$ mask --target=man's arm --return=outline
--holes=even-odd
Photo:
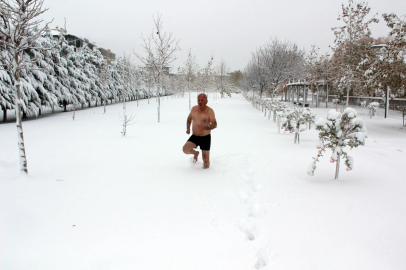
[[[210,111],[209,122],[210,122],[208,126],[206,126],[205,130],[211,130],[216,128],[217,127],[217,123],[214,112],[213,110]]]
[[[189,134],[190,134],[190,128],[192,120],[192,116],[190,115],[193,113],[190,113],[187,119],[187,128],[186,133]]]

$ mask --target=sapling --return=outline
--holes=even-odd
[[[372,119],[372,116],[375,116],[378,108],[379,108],[379,104],[380,106],[379,102],[373,102],[369,103],[368,107],[367,107],[369,111],[370,118]]]
[[[134,124],[133,120],[135,116],[131,114],[128,118],[125,112],[123,117],[120,116],[120,119],[122,123],[122,131],[121,133],[124,138],[126,135],[126,130],[128,125],[130,125]]]
[[[285,111],[286,107],[287,108],[285,104],[282,102],[278,100],[277,100],[273,102],[272,103],[273,118],[274,124],[277,120],[277,112]]]
[[[367,106],[367,101],[366,100],[361,102],[360,101],[360,106],[363,108],[366,108]],[[365,113],[360,114],[362,115]],[[365,109],[362,110],[364,111]]]
[[[346,108],[343,113],[337,111],[333,109],[329,111],[326,118],[320,118],[315,124],[316,128],[319,132],[319,141],[317,145],[318,153],[317,155],[309,166],[307,171],[309,175],[313,176],[316,168],[316,163],[326,150],[326,148],[331,149],[332,153],[330,160],[331,163],[337,162],[336,163],[335,179],[338,179],[340,164],[340,158],[343,158],[347,167],[347,171],[353,170],[353,158],[349,156],[344,150],[347,145],[351,149],[360,145],[364,145],[367,134],[367,130],[361,118],[357,117],[357,112],[351,108]]]
[[[282,124],[282,128],[283,128],[291,133],[295,132],[294,144],[299,143],[300,143],[300,133],[306,130],[314,121],[315,115],[310,109],[306,108],[305,109],[301,108],[295,108],[286,112],[286,116],[283,123]]]
[[[332,101],[333,105],[337,111],[338,105],[340,100],[338,99],[333,99]]]

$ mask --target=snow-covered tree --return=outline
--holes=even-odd
[[[122,127],[122,136],[125,137],[127,133],[127,126],[131,124],[134,117],[134,115],[129,116],[127,115],[126,100],[129,98],[131,90],[131,79],[132,65],[130,56],[126,55],[124,55],[124,57],[120,59],[121,66],[120,64],[118,72],[119,73],[121,80],[123,84],[121,95],[121,99],[123,100],[123,116],[121,117]]]
[[[106,113],[106,106],[108,102],[108,100],[112,100],[113,96],[110,86],[111,88],[111,65],[107,64],[107,61],[103,61],[103,62],[99,69],[98,70],[97,83],[100,90],[101,97],[101,101],[104,106],[104,113]]]
[[[226,95],[230,97],[231,97],[231,85],[229,82],[229,78],[227,74],[229,73],[229,68],[224,60],[222,60],[219,64],[216,69],[216,85],[218,90],[219,90],[221,98],[222,98]]]
[[[371,120],[373,116],[375,116],[378,109],[380,105],[380,103],[378,102],[373,102],[369,103],[367,107],[369,111],[370,116]]]
[[[264,68],[265,66],[266,75],[269,81],[271,96],[272,100],[273,100],[279,86],[282,83],[286,80],[293,77],[300,77],[304,72],[303,68],[304,64],[304,51],[298,49],[297,45],[287,41],[282,42],[275,38],[266,44],[263,49],[264,50],[265,58],[263,62]]]
[[[374,50],[368,55],[364,57],[363,63],[366,68],[365,74],[367,82],[369,88],[375,91],[371,93],[375,96],[385,96],[388,88],[390,89],[390,95],[393,97],[397,97],[402,98],[406,97],[406,25],[405,16],[400,17],[393,13],[391,14],[382,14],[388,26],[391,30],[388,37],[379,39],[375,41]]]
[[[214,58],[212,55],[211,58],[207,63],[206,66],[201,69],[197,74],[197,87],[201,92],[205,93],[212,85],[214,81],[213,78],[213,70],[212,66],[213,64]]]
[[[335,36],[332,59],[335,68],[333,72],[334,84],[341,93],[347,93],[347,102],[349,94],[357,94],[361,93],[365,79],[364,74],[365,66],[359,64],[363,61],[365,55],[372,51],[371,46],[373,41],[369,27],[373,23],[380,21],[374,16],[367,18],[371,9],[368,5],[368,3],[363,1],[357,2],[353,0],[348,0],[348,5],[342,4],[342,12],[337,19],[343,22],[344,25],[332,28]]]
[[[284,121],[282,124],[282,128],[283,128],[291,133],[295,132],[294,143],[300,143],[300,133],[306,130],[314,123],[315,115],[312,110],[311,110],[307,108],[303,109],[304,108],[293,108],[293,109],[286,112]]]
[[[160,122],[160,93],[162,90],[162,82],[161,77],[164,76],[165,70],[170,67],[170,64],[177,59],[175,53],[180,50],[179,43],[180,41],[175,39],[172,35],[172,33],[168,33],[163,31],[163,25],[161,19],[161,15],[157,13],[157,18],[153,17],[154,23],[154,27],[152,32],[150,36],[146,39],[142,34],[141,38],[143,43],[141,46],[146,54],[146,57],[134,52],[137,57],[153,75],[154,77],[158,92],[158,122]]]
[[[7,119],[7,110],[10,110],[14,108],[14,92],[12,89],[13,82],[9,74],[4,70],[0,70],[0,106],[3,111],[3,121],[4,123]],[[2,64],[0,61],[0,65]]]
[[[333,109],[329,111],[326,119],[320,118],[315,124],[316,128],[319,132],[319,141],[317,147],[319,150],[317,155],[309,166],[307,171],[309,175],[313,176],[316,168],[316,164],[323,155],[326,150],[326,148],[332,151],[330,162],[332,163],[336,162],[335,180],[338,178],[340,165],[340,158],[344,159],[348,170],[353,170],[353,158],[349,156],[345,150],[346,146],[351,149],[360,145],[364,145],[367,134],[367,130],[361,118],[357,117],[357,112],[351,108],[346,108],[343,113],[337,111]]]
[[[183,67],[181,67],[179,71],[183,76],[183,77],[186,81],[187,86],[187,90],[189,93],[189,111],[191,108],[191,91],[194,87],[193,85],[196,79],[197,73],[199,71],[199,67],[196,61],[196,57],[191,53],[191,49],[190,49],[186,60]]]
[[[282,83],[288,79],[294,77],[299,77],[303,73],[304,51],[298,49],[297,45],[289,42],[281,42],[277,38],[272,39],[253,53],[245,69],[244,75],[245,83],[253,89],[255,88],[259,90],[260,96],[262,99],[262,94],[266,92],[270,92],[273,101],[274,96]]]
[[[150,102],[150,98],[155,94],[153,94],[155,87],[156,89],[155,84],[153,72],[151,72],[148,68],[144,68],[140,70],[140,77],[142,84],[142,88],[143,94],[148,100],[148,105]]]
[[[42,9],[43,0],[15,0],[13,1],[0,1],[0,46],[6,49],[8,53],[1,53],[0,56],[3,66],[1,68],[7,71],[13,82],[13,90],[15,91],[14,108],[16,112],[16,123],[18,135],[18,144],[20,159],[20,168],[21,172],[28,173],[28,169],[25,149],[21,111],[23,105],[24,107],[23,94],[24,88],[29,88],[26,82],[22,80],[21,74],[36,68],[32,65],[39,59],[25,57],[25,51],[29,49],[35,49],[40,50],[44,47],[33,47],[37,45],[33,42],[44,33],[49,23],[44,23],[38,17],[48,9]]]
[[[85,104],[86,102],[83,91],[77,91],[75,85],[74,81],[70,74],[68,68],[73,65],[69,59],[68,61],[69,56],[76,53],[72,45],[70,47],[62,35],[60,41],[53,50],[50,51],[51,55],[51,60],[49,63],[53,69],[49,71],[52,79],[55,92],[58,99],[58,103],[62,104],[66,110],[67,105],[73,105],[74,107],[80,104]],[[52,105],[51,109],[55,108]]]

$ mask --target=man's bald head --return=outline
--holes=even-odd
[[[205,93],[201,93],[198,95],[198,99],[200,97],[204,97],[207,101],[207,95]]]

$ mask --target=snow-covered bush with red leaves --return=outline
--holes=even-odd
[[[346,147],[354,148],[365,144],[365,139],[367,136],[367,130],[362,119],[357,116],[357,112],[351,108],[346,108],[343,113],[337,111],[333,109],[329,111],[326,118],[320,118],[315,124],[316,128],[319,132],[319,141],[317,145],[318,153],[308,168],[308,174],[313,176],[316,168],[316,163],[326,150],[331,148],[332,154],[329,161],[333,163],[336,162],[336,168],[335,179],[338,178],[340,163],[340,158],[344,159],[348,170],[353,170],[353,158],[349,156],[345,150]]]

